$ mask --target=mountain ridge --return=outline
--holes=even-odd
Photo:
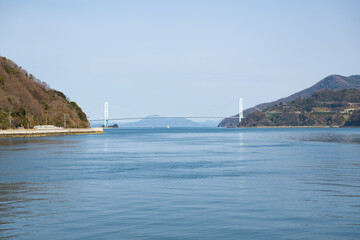
[[[325,126],[332,127],[356,127],[360,126],[360,89],[352,89],[333,90],[325,89],[319,90],[307,98],[297,98],[290,102],[286,103],[281,103],[268,107],[261,111],[255,111],[247,114],[241,122],[239,127],[265,127],[263,126],[286,127],[290,126],[293,127],[314,127],[318,126],[325,127]]]
[[[254,107],[249,108],[244,111],[244,116],[251,112],[255,111],[259,109],[262,110],[268,107],[273,106],[280,103],[287,103],[294,100],[298,98],[305,98],[310,96],[317,91],[322,89],[337,90],[348,89],[352,88],[356,89],[360,89],[360,75],[352,75],[348,77],[336,74],[334,74],[326,77],[310,87],[295,93],[287,97],[284,97],[277,100],[271,102],[263,103],[259,104]],[[218,127],[239,127],[239,123],[236,119],[226,118],[219,123]],[[231,117],[238,117],[238,113],[237,115]]]

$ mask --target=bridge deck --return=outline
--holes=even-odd
[[[118,118],[114,118],[108,119],[106,120],[113,121],[118,120],[116,121],[123,120],[132,120],[149,119],[162,119],[177,118],[196,119],[226,119],[224,118],[231,119],[240,119],[237,117],[228,117],[210,116],[174,116],[170,117],[162,116],[156,116],[152,117],[132,117]],[[92,120],[88,120],[91,121],[104,121],[104,119],[94,119]]]

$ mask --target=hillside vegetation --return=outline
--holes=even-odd
[[[0,129],[18,128],[20,127],[27,128],[31,128],[37,125],[50,125],[72,127],[88,127],[89,125],[86,115],[76,103],[69,100],[62,92],[52,89],[45,83],[40,81],[10,60],[0,56]]]
[[[323,89],[335,90],[350,89],[360,89],[360,75],[354,75],[346,77],[339,75],[330,75],[312,86],[308,88],[293,94],[287,97],[279,99],[275,101],[266,103],[259,104],[254,107],[246,109],[244,112],[245,117],[249,113],[259,110],[263,110],[267,107],[273,106],[280,103],[287,103],[292,101],[298,98],[305,98],[310,96],[316,92]],[[238,127],[238,120],[231,118],[224,118],[219,125],[219,127]],[[233,115],[237,117],[239,115]]]
[[[324,89],[319,91],[307,98],[297,98],[288,103],[280,103],[266,108],[262,111],[257,111],[247,114],[240,124],[240,127],[269,126],[360,126],[360,89],[354,89],[332,90]]]

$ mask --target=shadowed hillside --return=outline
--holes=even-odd
[[[64,126],[64,118],[66,127],[88,127],[89,125],[86,115],[76,103],[69,100],[63,93],[50,88],[46,83],[40,81],[10,60],[0,56],[0,129],[17,128],[19,127],[30,128],[37,125],[49,125]]]
[[[330,75],[309,88],[296,93],[284,98],[282,98],[272,102],[259,104],[254,107],[244,110],[244,116],[249,113],[258,110],[262,110],[268,107],[273,106],[280,103],[287,103],[292,101],[298,98],[305,98],[310,96],[319,90],[324,89],[334,90],[351,89],[360,89],[360,75],[355,75],[347,77],[338,75]],[[224,118],[217,127],[238,127],[239,123],[238,123],[237,119]],[[238,114],[233,116],[238,117]]]

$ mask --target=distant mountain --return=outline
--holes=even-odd
[[[217,127],[220,121],[221,120],[208,120],[201,122],[197,122],[184,118],[175,118],[177,119],[168,118],[162,119],[164,118],[160,118],[158,119],[144,119],[139,121],[126,123],[117,122],[117,123],[113,122],[109,122],[109,126],[115,125],[116,124],[120,128],[133,128],[140,127],[153,128],[160,127],[160,128],[169,126],[170,127]],[[95,123],[91,123],[91,127],[103,127],[103,123],[99,122]],[[152,115],[155,116],[159,116],[157,115]]]
[[[353,89],[333,90],[323,89],[318,91],[309,97],[305,98],[298,98],[286,103],[281,103],[268,107],[261,111],[255,111],[250,113],[245,116],[240,125],[242,127],[278,126],[360,126],[360,89]]]
[[[207,120],[203,122],[197,122],[203,127],[217,127],[220,121],[221,120]]]
[[[244,110],[244,117],[247,114],[256,110],[262,110],[269,106],[273,106],[280,103],[287,103],[295,99],[300,98],[305,98],[310,96],[319,90],[324,89],[334,90],[351,89],[360,89],[360,75],[354,75],[347,77],[339,75],[330,75],[312,86],[308,88],[296,93],[284,98],[282,98],[272,102],[259,104],[254,107]],[[239,123],[238,123],[237,119],[229,118],[224,118],[217,127],[238,127]],[[234,117],[238,117],[238,114],[233,116]]]
[[[119,124],[120,129],[121,128],[127,128],[127,127],[131,128],[136,127],[157,128],[164,128],[168,126],[171,127],[202,127],[202,125],[198,123],[185,118],[148,118],[146,119],[142,119],[138,121],[121,124]],[[154,116],[148,116],[151,117],[161,117],[157,115],[152,115]]]
[[[44,82],[37,79],[12,61],[4,57],[0,57],[0,129],[15,128],[21,127],[26,128],[31,128],[37,125],[44,125],[46,124],[58,126],[64,126],[64,120],[67,127],[88,127],[89,123],[86,115],[76,103],[69,100],[62,92],[52,89]]]

